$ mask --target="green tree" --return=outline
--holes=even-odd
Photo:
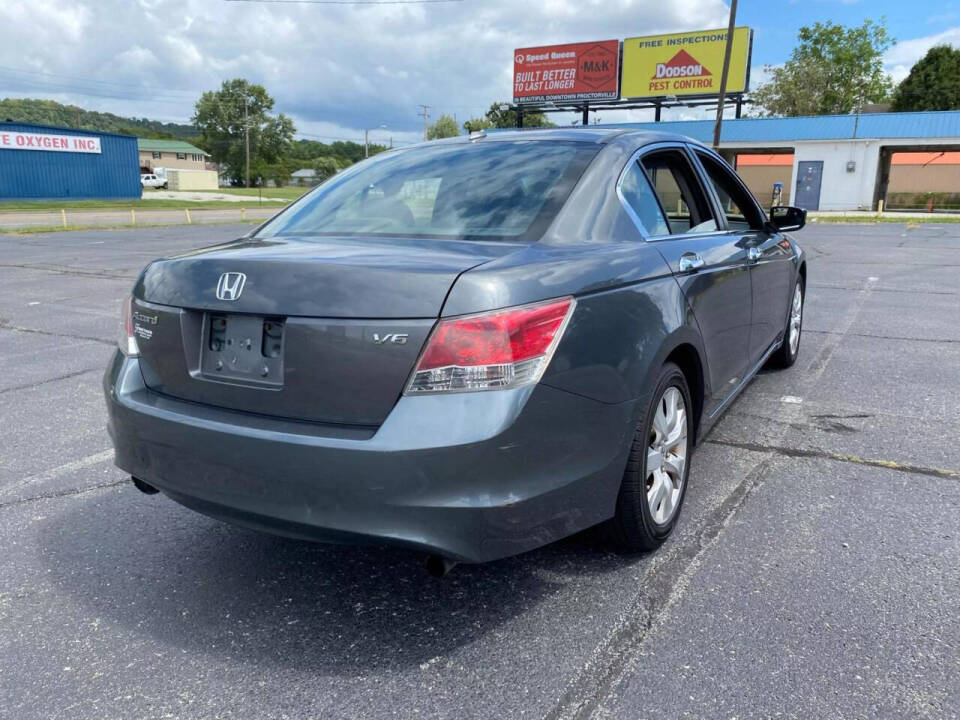
[[[237,181],[246,177],[246,137],[249,133],[251,177],[255,176],[254,167],[260,168],[277,163],[288,151],[296,128],[291,119],[282,114],[270,115],[274,102],[263,87],[238,78],[224,82],[219,90],[205,92],[197,102],[192,122],[201,134],[203,146],[211,155],[215,162],[226,165],[227,173]]]
[[[108,113],[92,111],[71,105],[65,105],[51,100],[8,98],[0,100],[0,122],[8,119],[14,122],[29,123],[135,135],[139,137],[163,139],[189,139],[196,134],[196,129],[190,125],[171,123],[165,123],[145,118],[127,118]]]
[[[505,103],[495,102],[487,112],[487,119],[494,128],[515,128],[517,124],[517,111],[512,109]],[[554,123],[550,122],[545,114],[531,110],[523,112],[523,127],[557,127]]]
[[[788,116],[845,114],[858,110],[864,103],[879,103],[888,100],[893,83],[883,69],[882,53],[894,42],[887,32],[884,19],[877,23],[867,19],[860,27],[848,27],[828,22],[801,27],[798,36],[799,43],[794,49],[789,60],[781,67],[765,67],[772,79],[750,95],[761,115]]]
[[[286,184],[291,178],[291,171],[287,164],[282,162],[264,165],[260,170],[262,178],[268,181],[272,181],[276,187],[280,187]]]
[[[496,128],[516,128],[517,115],[515,110],[509,109],[511,106],[498,102],[494,102],[486,114],[486,119]],[[545,113],[534,111],[523,111],[523,127],[555,127],[556,125],[547,119]]]
[[[438,117],[436,122],[426,128],[426,140],[432,140],[457,136],[461,133],[455,119],[449,115],[443,114]]]
[[[960,109],[960,50],[946,45],[932,47],[911,69],[909,74],[894,92],[892,109],[896,111],[923,111]]]
[[[463,128],[468,134],[470,133],[493,128],[494,124],[486,116],[481,118],[471,118],[463,123]]]
[[[336,174],[341,167],[337,158],[330,156],[323,156],[315,159],[313,163],[313,168],[316,174],[317,181],[321,182]]]

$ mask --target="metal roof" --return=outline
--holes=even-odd
[[[861,114],[858,122],[855,115],[833,115],[809,117],[723,119],[721,141],[726,143],[796,141],[808,140],[889,139],[960,138],[960,110],[930,112]],[[597,124],[589,128],[632,129],[681,134],[709,144],[713,139],[714,119],[698,121],[681,121]]]
[[[138,148],[141,151],[159,151],[189,153],[208,155],[206,152],[185,141],[162,139],[137,138]]]

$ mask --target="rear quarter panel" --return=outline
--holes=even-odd
[[[532,245],[524,251],[467,272],[457,281],[444,308],[443,316],[466,314],[569,295],[577,297],[577,307],[542,382],[554,387],[610,404],[645,398],[652,380],[670,351],[681,343],[689,343],[701,352],[699,333],[681,291],[668,266],[655,248],[638,239],[632,242],[595,243],[573,246]]]
[[[442,316],[460,315],[570,295],[577,297],[577,307],[541,383],[605,403],[612,404],[645,399],[667,356],[682,343],[694,347],[706,371],[706,362],[696,321],[671,270],[654,246],[646,242],[624,209],[616,193],[616,180],[637,146],[635,140],[622,139],[607,145],[589,166],[542,241],[468,271],[457,279],[444,306]],[[644,402],[636,402],[637,414],[646,408]]]

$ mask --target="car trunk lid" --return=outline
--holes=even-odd
[[[134,321],[145,382],[151,389],[174,397],[242,411],[307,421],[373,426],[379,425],[395,404],[454,281],[460,273],[517,248],[505,244],[408,239],[326,238],[306,241],[283,239],[241,241],[150,264],[135,287]],[[245,276],[239,292],[235,274],[225,283],[237,296],[217,291],[226,272]]]

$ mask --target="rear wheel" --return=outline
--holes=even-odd
[[[798,278],[796,283],[782,343],[780,347],[771,357],[769,363],[772,367],[781,368],[787,368],[793,365],[798,357],[802,328],[804,293],[802,278]]]
[[[645,415],[638,425],[618,497],[615,516],[607,524],[608,537],[618,546],[627,550],[652,550],[664,542],[673,529],[685,495],[691,449],[692,405],[686,378],[676,365],[668,363],[663,368]]]

